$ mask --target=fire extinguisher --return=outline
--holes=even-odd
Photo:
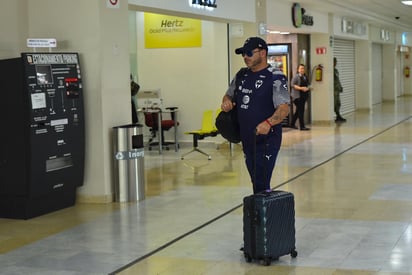
[[[320,64],[316,66],[315,71],[315,80],[318,81],[322,81],[323,75],[323,68],[322,64]]]
[[[410,74],[410,70],[409,66],[405,66],[404,71],[404,76],[407,78],[409,78]]]

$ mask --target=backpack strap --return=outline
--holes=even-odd
[[[235,80],[235,86],[234,95],[232,99],[233,102],[235,100],[238,90],[239,86],[240,86],[242,81],[244,77],[244,76],[248,70],[248,68],[247,67],[243,67],[236,73]]]
[[[236,74],[235,82],[236,86],[237,89],[240,85],[242,80],[248,69],[247,67],[242,67]]]

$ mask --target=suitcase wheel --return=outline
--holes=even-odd
[[[271,258],[264,258],[263,261],[263,265],[265,266],[269,266],[271,263]]]
[[[290,254],[292,258],[296,258],[298,254],[299,253],[295,250],[292,250]]]
[[[244,254],[246,262],[251,262],[252,260],[251,256],[249,254],[245,253]]]

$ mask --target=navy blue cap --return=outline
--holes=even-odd
[[[236,54],[241,54],[252,51],[253,50],[257,48],[261,49],[265,49],[267,52],[268,48],[267,44],[262,38],[258,37],[249,37],[244,43],[243,47],[239,48],[238,47],[235,51]]]

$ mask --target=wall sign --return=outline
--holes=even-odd
[[[341,26],[341,30],[343,33],[347,33],[356,35],[361,36],[366,35],[366,33],[367,29],[366,24],[357,21],[346,17],[342,17]]]
[[[120,0],[106,0],[107,6],[109,8],[120,8]]]
[[[27,41],[27,47],[33,48],[40,47],[46,47],[53,48],[57,47],[57,40],[54,38],[47,39],[39,38],[28,38]]]
[[[202,8],[202,7],[213,8],[217,8],[217,0],[189,0],[189,4],[193,7]]]
[[[390,39],[390,31],[385,29],[381,29],[380,32],[380,39],[384,41],[389,41]]]
[[[299,3],[294,3],[292,7],[292,19],[293,25],[297,28],[301,27],[301,25],[304,25],[313,26],[314,23],[313,16],[305,15],[306,11],[304,8],[301,8]]]
[[[326,54],[327,50],[327,48],[325,47],[317,47],[316,50],[316,54],[318,55],[322,55]]]
[[[160,14],[144,13],[144,25],[145,47],[148,48],[173,48],[196,47],[201,47],[202,43],[201,20],[174,16],[162,15]]]

